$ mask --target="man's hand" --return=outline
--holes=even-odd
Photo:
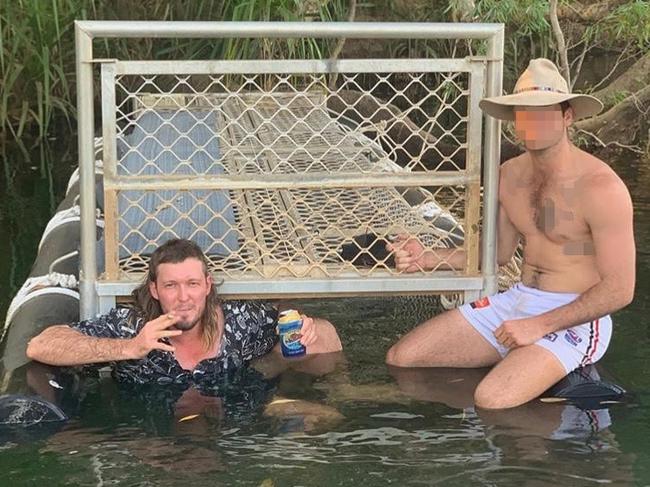
[[[309,317],[305,315],[301,315],[302,321],[301,334],[301,338],[300,340],[301,344],[307,347],[314,344],[317,340],[318,336],[313,318]]]
[[[424,247],[418,239],[404,235],[399,235],[396,242],[386,246],[387,251],[394,253],[395,266],[397,270],[409,273],[425,270],[427,266],[425,251]]]
[[[145,357],[152,350],[157,349],[172,352],[176,351],[174,347],[165,343],[160,341],[163,338],[177,336],[182,334],[182,330],[169,330],[170,327],[177,323],[178,318],[170,313],[161,315],[157,318],[146,323],[137,336],[130,340],[128,345],[129,355],[131,359],[140,359]]]
[[[498,342],[509,349],[526,346],[533,344],[544,336],[546,332],[539,321],[534,317],[528,318],[504,321],[495,331],[494,335]]]

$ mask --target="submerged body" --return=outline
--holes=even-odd
[[[116,377],[125,381],[138,383],[203,380],[213,380],[224,372],[245,366],[254,359],[265,355],[273,350],[280,357],[276,331],[277,311],[271,304],[260,302],[235,302],[224,304],[219,300],[207,269],[207,261],[200,248],[190,241],[178,239],[169,241],[155,251],[151,258],[148,278],[133,294],[136,302],[134,310],[116,309],[106,315],[78,323],[49,327],[30,341],[27,348],[27,357],[51,365],[68,366],[111,363]],[[335,329],[329,322],[304,316],[300,339],[309,354],[341,351],[341,344]]]

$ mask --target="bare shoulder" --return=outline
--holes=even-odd
[[[505,161],[500,167],[500,192],[509,192],[515,184],[520,184],[526,179],[526,175],[529,170],[530,163],[530,159],[527,153],[525,153]]]
[[[500,173],[502,177],[508,177],[516,175],[522,173],[530,162],[530,156],[525,152],[521,154],[508,160],[501,164],[500,169]]]
[[[603,212],[612,214],[623,211],[627,212],[632,210],[632,203],[629,191],[624,182],[608,164],[594,156],[585,152],[581,151],[582,162],[585,170],[580,180],[580,186],[583,202],[587,213],[597,214]]]

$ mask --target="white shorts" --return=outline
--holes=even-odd
[[[528,287],[519,283],[507,291],[463,305],[459,309],[462,314],[477,331],[493,346],[503,358],[510,350],[497,342],[494,332],[504,321],[535,316],[539,315],[574,301],[579,294],[550,292]],[[535,344],[545,348],[555,355],[565,367],[567,374],[578,367],[594,363],[603,356],[609,344],[612,330],[612,321],[609,315],[594,321],[549,334],[538,340]]]

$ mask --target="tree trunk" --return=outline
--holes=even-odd
[[[599,99],[607,106],[611,106],[615,101],[615,99],[623,93],[628,94],[637,92],[650,84],[650,50],[638,60],[616,79],[604,88],[591,94]]]
[[[567,54],[567,50],[563,33],[558,21],[557,12],[557,8],[558,0],[550,0],[550,7],[549,16],[553,34],[556,41],[558,51],[561,63],[560,69],[561,67],[562,74],[566,81],[568,86],[572,87],[571,77]]]
[[[622,144],[627,145],[634,144],[647,136],[647,131],[650,124],[648,120],[650,112],[650,84],[611,108],[606,112],[592,118],[576,122],[574,126],[578,131],[584,131],[596,136],[600,144]]]

